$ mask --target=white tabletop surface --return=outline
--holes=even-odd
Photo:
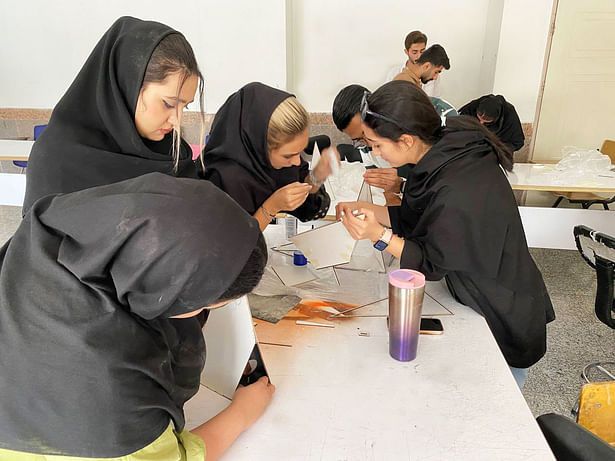
[[[0,173],[0,205],[17,206],[21,207],[22,206],[25,194],[26,182],[26,175],[22,174]]]
[[[404,363],[395,361],[388,354],[388,334],[385,317],[358,317],[334,320],[335,328],[325,328],[295,325],[291,320],[281,320],[276,326],[257,324],[256,333],[261,341],[287,343],[292,347],[262,344],[261,348],[272,382],[277,386],[274,398],[263,416],[237,440],[222,459],[229,460],[398,460],[414,459],[513,460],[549,460],[553,457],[484,319],[472,310],[454,301],[443,282],[429,282],[426,291],[430,298],[441,304],[455,315],[441,315],[445,331],[441,336],[420,336],[418,356],[414,361]],[[228,401],[202,386],[200,391],[185,407],[188,428],[192,428],[207,420],[228,405]],[[385,315],[388,301],[382,301],[371,308]]]
[[[572,175],[558,170],[554,164],[545,164],[515,163],[513,166],[513,171],[507,175],[513,189],[520,190],[535,190],[567,192],[581,192],[604,193],[612,196],[615,191],[615,172],[606,170],[604,173],[594,174],[578,174]]]
[[[15,159],[20,160],[27,160],[34,142],[30,140],[12,140],[0,139],[0,160],[11,160]]]

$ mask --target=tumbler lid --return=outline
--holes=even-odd
[[[408,269],[400,269],[389,272],[389,283],[394,286],[400,288],[419,288],[425,286],[425,276],[420,272]]]

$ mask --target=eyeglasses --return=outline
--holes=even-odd
[[[364,91],[363,97],[361,103],[360,110],[361,118],[364,122],[367,115],[386,121],[395,125],[399,128],[405,132],[409,132],[409,130],[402,125],[400,123],[393,119],[370,110],[368,105],[367,98],[369,94],[369,91]]]
[[[358,138],[353,138],[351,139],[353,147],[357,149],[359,149],[367,147],[367,143],[366,140],[362,137]]]

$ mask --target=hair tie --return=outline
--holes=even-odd
[[[446,117],[445,115],[441,115],[441,127],[446,127]]]

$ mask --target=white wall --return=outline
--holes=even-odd
[[[468,101],[478,93],[481,85],[481,68],[490,63],[483,63],[483,47],[486,32],[490,33],[499,32],[487,28],[487,19],[494,10],[489,8],[493,0],[477,0],[471,1],[441,0],[437,2],[414,2],[394,0],[360,0],[341,2],[334,2],[330,0],[295,0],[293,4],[293,20],[290,28],[295,48],[293,90],[310,111],[331,111],[332,102],[339,89],[351,83],[361,84],[373,90],[383,84],[387,73],[394,66],[401,66],[405,60],[403,41],[407,33],[417,28],[428,36],[428,44],[440,43],[446,50],[451,62],[451,69],[442,73],[441,83],[442,97],[459,106]]]
[[[162,22],[182,32],[193,47],[206,81],[206,110],[213,113],[228,96],[245,83],[258,80],[283,89],[286,84],[285,3],[281,0],[254,1],[250,0],[235,0],[228,2],[213,0],[183,0],[176,4],[160,0],[133,0],[129,2],[119,0],[93,1],[62,0],[51,2],[29,0],[21,2],[11,2],[11,8],[3,7],[0,16],[0,107],[35,108],[53,108],[70,84],[100,37],[119,16],[128,15]]]
[[[500,36],[497,65],[493,93],[504,95],[515,107],[522,122],[533,122],[535,115],[536,105],[541,79],[553,4],[553,0],[505,0]]]
[[[257,80],[295,92],[310,112],[330,112],[333,99],[342,86],[358,82],[373,90],[382,84],[389,69],[404,62],[403,39],[410,30],[419,29],[427,34],[430,44],[441,43],[451,59],[451,69],[443,72],[441,82],[442,96],[457,106],[488,92],[502,93],[515,104],[523,122],[533,121],[541,73],[552,0],[492,0],[420,2],[357,0],[270,0],[259,2],[248,0],[185,0],[173,6],[162,0],[57,1],[30,0],[13,3],[0,14],[0,107],[33,108],[52,108],[68,87],[99,38],[116,18],[125,14],[166,23],[184,33],[194,48],[206,81],[206,111],[215,112],[226,97],[247,82]]]

